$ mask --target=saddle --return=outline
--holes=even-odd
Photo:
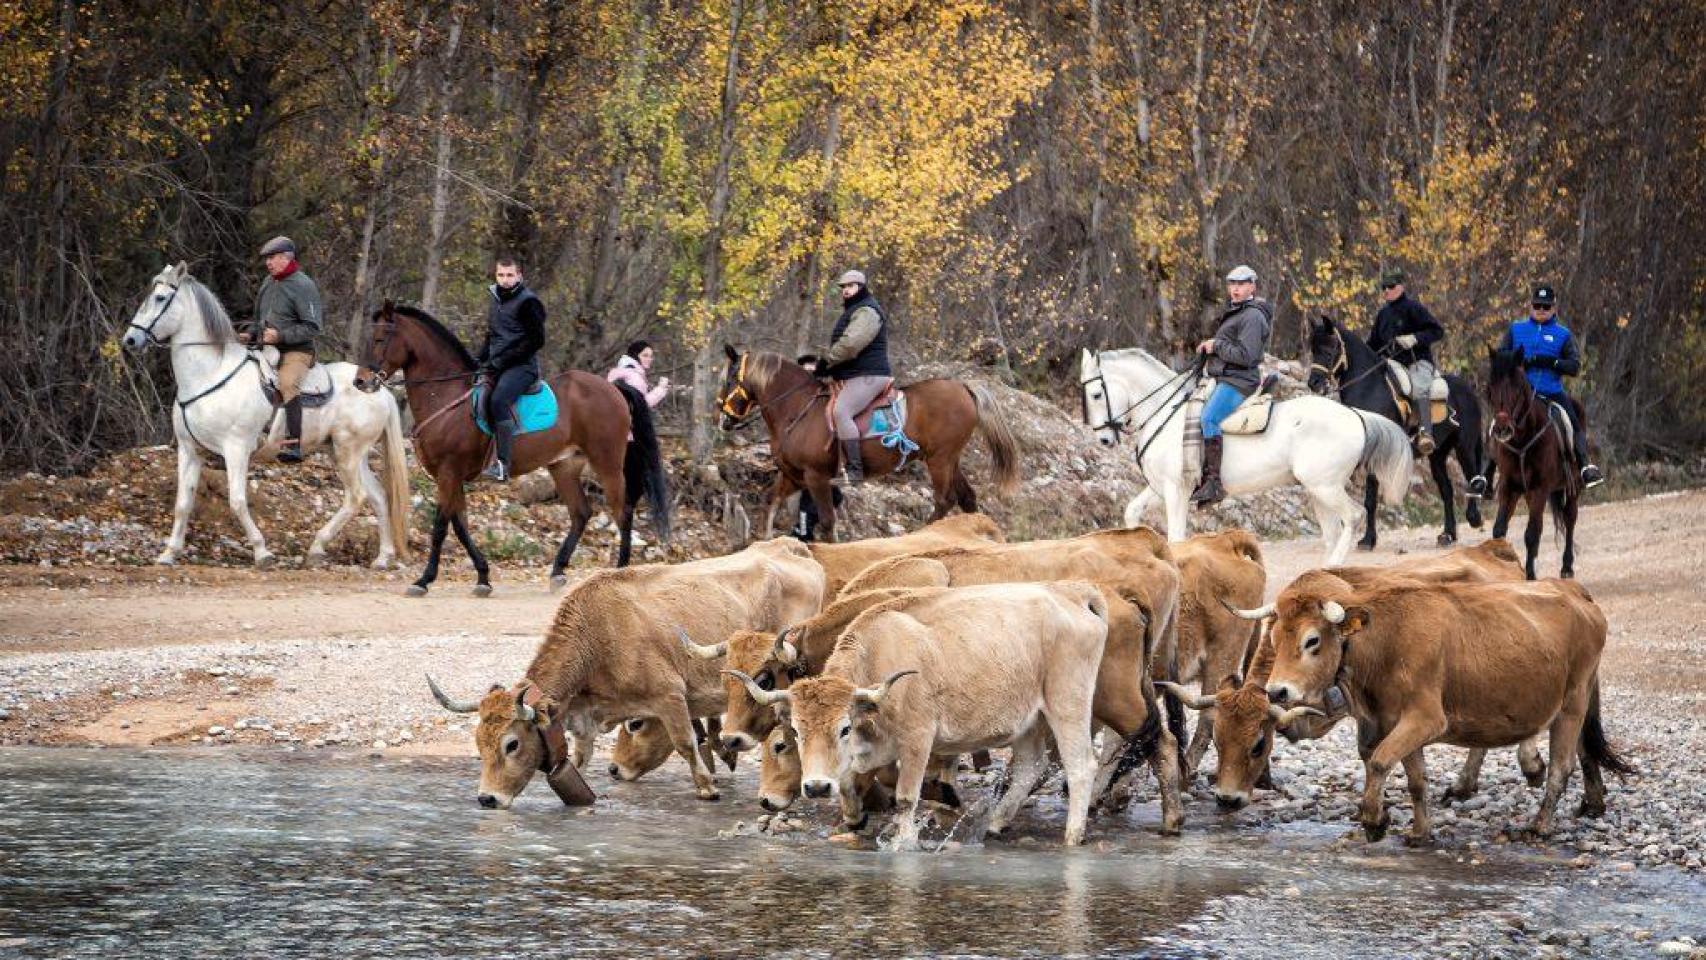
[[[1392,359],[1386,359],[1387,373],[1386,382],[1396,405],[1407,427],[1413,429],[1419,425],[1411,400],[1412,382],[1407,368]],[[1455,425],[1449,402],[1449,385],[1443,374],[1437,374],[1430,385],[1429,398],[1431,422],[1435,424],[1450,422]]]
[[[1562,444],[1562,454],[1566,461],[1573,463],[1575,459],[1574,434],[1573,422],[1568,411],[1560,404],[1553,402],[1548,402],[1548,416],[1559,433]]]
[[[316,362],[311,366],[300,384],[298,398],[302,408],[315,408],[324,406],[333,399],[335,388],[329,372],[324,364]],[[263,393],[275,407],[280,405],[281,397],[277,387],[277,365],[262,364],[263,373],[262,384]]]
[[[904,433],[908,406],[905,393],[896,387],[894,378],[889,378],[881,392],[853,417],[862,439],[877,439],[886,447],[898,451],[901,456],[900,465],[904,466],[908,457],[920,448]],[[832,444],[835,435],[833,412],[836,398],[841,388],[840,381],[831,381],[829,403],[824,407]]]
[[[1227,435],[1258,435],[1265,432],[1270,422],[1275,398],[1274,391],[1279,379],[1276,374],[1269,374],[1262,380],[1257,389],[1220,423],[1222,432]],[[1218,382],[1216,378],[1204,377],[1187,401],[1183,433],[1184,453],[1184,478],[1187,484],[1193,486],[1200,479],[1202,463],[1203,439],[1201,428],[1201,412],[1209,396]]]
[[[519,397],[513,408],[517,425],[516,435],[548,430],[557,424],[559,413],[559,405],[556,395],[547,382],[540,379]],[[479,429],[488,436],[492,433],[484,413],[485,406],[483,401],[485,389],[477,387],[473,392],[471,403],[475,421]]]

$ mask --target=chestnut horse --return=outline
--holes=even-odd
[[[727,363],[723,386],[717,398],[722,430],[736,430],[761,413],[769,430],[772,454],[779,469],[766,514],[763,537],[772,536],[776,509],[792,493],[803,488],[810,493],[820,515],[818,530],[823,541],[833,542],[835,518],[831,486],[840,458],[827,415],[829,388],[797,364],[771,352],[742,353],[725,344]],[[1016,446],[1009,422],[985,386],[936,377],[902,387],[907,401],[906,433],[919,447],[909,457],[924,460],[933,488],[934,510],[931,521],[942,518],[954,505],[968,513],[977,512],[977,497],[960,466],[960,457],[975,428],[990,447],[996,489],[1005,496],[1017,491],[1019,480]],[[875,439],[865,439],[861,447],[866,478],[871,479],[896,471],[902,463],[901,455]]]
[[[424,573],[407,590],[409,596],[424,596],[437,575],[447,528],[453,529],[478,573],[475,596],[490,595],[489,566],[465,525],[465,484],[479,475],[492,456],[492,440],[476,426],[471,404],[477,362],[453,332],[421,310],[388,302],[372,316],[358,388],[374,391],[400,370],[413,420],[415,456],[435,481],[436,495],[430,554]],[[515,477],[542,467],[550,472],[558,494],[571,510],[571,527],[557,552],[549,575],[553,589],[566,585],[564,570],[593,512],[580,479],[589,463],[600,481],[609,510],[619,525],[618,567],[629,564],[636,493],[646,493],[660,541],[669,536],[668,502],[660,452],[648,405],[640,394],[583,371],[568,371],[548,380],[559,402],[559,420],[549,429],[517,435],[513,454]]]
[[[1550,416],[1547,403],[1538,397],[1525,375],[1523,351],[1490,350],[1491,366],[1488,399],[1492,410],[1491,451],[1496,467],[1498,508],[1491,533],[1494,538],[1504,538],[1518,497],[1526,498],[1528,519],[1524,537],[1527,579],[1536,579],[1535,562],[1546,505],[1549,499],[1565,539],[1561,577],[1573,578],[1574,536],[1580,488],[1568,456],[1569,445],[1562,432]]]

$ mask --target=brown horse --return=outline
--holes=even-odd
[[[1496,539],[1505,537],[1517,498],[1526,497],[1528,520],[1524,535],[1527,579],[1536,579],[1535,562],[1546,505],[1549,499],[1566,538],[1560,576],[1573,578],[1574,530],[1578,512],[1579,485],[1567,455],[1568,443],[1548,412],[1548,405],[1538,397],[1525,375],[1523,351],[1490,350],[1491,368],[1488,397],[1493,413],[1491,452],[1496,465],[1498,509],[1491,533]]]
[[[465,526],[465,484],[477,477],[492,456],[492,440],[477,427],[472,407],[476,361],[455,334],[421,310],[388,302],[372,316],[364,361],[355,382],[361,390],[376,390],[392,375],[401,370],[411,413],[416,456],[435,481],[436,497],[430,557],[420,578],[407,589],[410,596],[424,596],[437,575],[447,527],[453,528],[477,571],[476,597],[490,595],[489,566]],[[558,420],[550,429],[517,435],[513,454],[515,477],[541,467],[549,470],[559,496],[571,509],[572,524],[554,559],[550,574],[553,589],[566,584],[564,570],[593,512],[580,479],[589,464],[599,479],[611,514],[619,520],[618,567],[629,564],[635,493],[646,493],[660,540],[669,538],[669,514],[661,457],[648,406],[642,396],[584,371],[568,371],[548,380],[560,406]]]
[[[828,388],[797,364],[769,351],[743,354],[725,344],[727,367],[718,400],[722,430],[735,430],[761,413],[769,430],[772,454],[779,468],[766,515],[763,536],[772,534],[776,510],[784,499],[800,488],[809,492],[820,514],[819,529],[822,540],[833,541],[835,517],[831,487],[840,456],[827,416]],[[1009,424],[986,387],[939,378],[920,381],[903,388],[908,406],[906,433],[920,448],[910,456],[925,461],[934,494],[932,521],[942,518],[955,504],[968,513],[977,512],[977,497],[960,466],[960,457],[975,428],[989,445],[997,490],[1005,496],[1015,492],[1019,482],[1016,444]],[[867,479],[894,472],[901,465],[902,455],[869,438],[860,447]]]

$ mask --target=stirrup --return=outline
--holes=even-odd
[[[303,462],[305,458],[299,440],[295,443],[287,442],[281,443],[279,451],[276,458],[279,462],[295,464]]]
[[[1585,488],[1590,489],[1605,483],[1605,478],[1597,466],[1591,463],[1582,467],[1579,474]]]
[[[480,474],[483,479],[499,482],[507,482],[511,478],[509,470],[502,460],[495,460]]]
[[[1481,475],[1476,475],[1468,480],[1466,496],[1477,498],[1477,499],[1485,497],[1488,485],[1486,477]]]

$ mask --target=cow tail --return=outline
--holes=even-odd
[[[972,397],[977,413],[977,429],[990,449],[993,478],[997,492],[1004,496],[1010,496],[1019,490],[1019,481],[1017,443],[1008,417],[986,384],[974,383],[964,385]]]
[[[1621,776],[1633,775],[1635,769],[1611,748],[1601,721],[1600,698],[1600,687],[1596,676],[1593,682],[1590,700],[1580,735],[1581,746],[1586,755],[1603,767]]]
[[[1363,453],[1358,465],[1365,468],[1378,480],[1383,501],[1390,506],[1398,506],[1402,504],[1409,491],[1414,462],[1409,439],[1402,429],[1384,417],[1353,410],[1362,420],[1365,428],[1365,437]]]
[[[660,445],[649,405],[642,394],[627,384],[619,382],[615,385],[627,403],[630,412],[632,441],[627,445],[624,462],[624,483],[626,496],[631,504],[643,494],[649,505],[654,529],[660,542],[669,542],[671,534],[670,498]]]
[[[1113,776],[1109,780],[1110,787],[1132,770],[1145,763],[1154,755],[1159,744],[1162,725],[1162,715],[1155,697],[1153,682],[1146,675],[1141,682],[1140,687],[1147,710],[1143,724],[1126,742],[1125,747],[1117,760]]]

